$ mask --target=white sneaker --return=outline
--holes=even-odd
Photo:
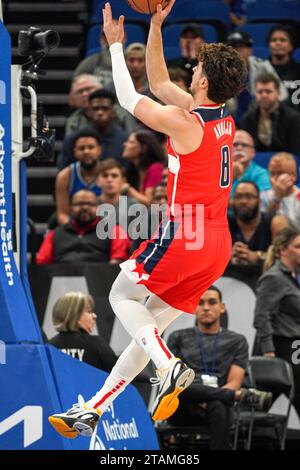
[[[88,437],[92,435],[101,415],[101,414],[98,410],[86,408],[84,403],[76,403],[65,413],[55,414],[49,417],[48,419],[50,423],[58,433],[64,437],[72,439],[80,435]]]
[[[160,386],[157,397],[154,403],[152,411],[152,419],[155,421],[163,420],[167,419],[175,413],[179,405],[179,401],[178,397],[193,381],[195,377],[194,371],[186,366],[184,362],[179,359],[176,359],[169,369],[161,370],[156,372],[157,378],[150,379],[151,383]]]

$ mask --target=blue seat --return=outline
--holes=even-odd
[[[226,29],[230,28],[229,7],[225,4],[217,0],[203,1],[198,2],[194,0],[182,0],[177,2],[176,2],[169,17],[167,19],[167,23],[178,22],[186,22],[186,20],[193,21],[199,21],[209,23],[219,23],[223,25]]]
[[[126,45],[135,42],[140,42],[145,44],[146,40],[145,30],[140,25],[132,24],[125,24],[126,40]],[[91,55],[90,50],[96,51],[100,51],[99,38],[101,27],[100,25],[94,25],[89,29],[87,37],[86,55]]]
[[[270,21],[276,21],[280,22],[288,20],[291,21],[300,21],[300,2],[297,0],[284,1],[280,0],[266,0],[250,3],[247,6],[247,22]]]
[[[263,167],[264,168],[268,169],[269,162],[273,155],[275,155],[276,152],[257,152],[254,158],[255,163],[256,163]]]
[[[262,59],[268,59],[270,56],[270,51],[268,47],[260,46],[254,46],[253,49],[253,55]]]
[[[168,62],[169,60],[176,59],[181,57],[181,51],[179,47],[177,46],[167,46],[169,47],[164,47],[164,56],[166,61]]]
[[[178,46],[179,44],[180,34],[182,30],[189,23],[178,23],[174,24],[168,24],[162,29],[164,46],[167,47]],[[213,26],[204,24],[198,25],[203,29],[205,41],[209,43],[218,41],[217,31]]]
[[[150,15],[143,14],[139,13],[130,7],[126,1],[127,0],[110,0],[111,5],[114,18],[118,18],[120,15],[124,15],[126,21],[129,20],[129,21],[134,20],[140,22],[145,22],[149,23],[150,19]],[[104,7],[107,0],[93,0],[92,13],[91,22],[99,22],[102,18],[102,10]]]
[[[296,62],[300,63],[300,47],[299,47],[296,49],[295,50],[293,54],[293,58]]]
[[[249,33],[248,34],[253,38],[254,44],[256,46],[262,46],[267,47],[268,45],[268,39],[269,31],[270,31],[272,27],[276,25],[276,23],[251,23],[249,24],[241,25],[236,28],[236,31]]]

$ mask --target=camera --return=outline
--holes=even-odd
[[[18,38],[18,49],[20,56],[27,57],[36,53],[43,51],[49,50],[57,47],[60,42],[60,38],[58,33],[53,30],[49,30],[42,32],[41,29],[35,27],[31,27],[27,30],[23,30],[19,31]]]
[[[40,104],[35,90],[37,80],[46,73],[39,69],[41,61],[46,57],[50,50],[58,47],[60,40],[60,36],[56,31],[52,30],[43,31],[39,28],[32,26],[27,30],[20,30],[18,36],[18,48],[19,54],[27,59],[23,67],[21,82],[22,95],[26,98],[30,98],[31,102],[31,136],[29,139],[29,149],[25,152],[26,156],[30,156],[38,160],[54,161],[54,156],[55,136],[56,132],[55,129],[50,129],[45,117],[42,105]]]

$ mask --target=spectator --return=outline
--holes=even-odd
[[[101,85],[98,77],[88,74],[80,75],[73,79],[69,100],[70,106],[77,109],[67,118],[65,136],[75,133],[92,125],[91,118],[91,109],[89,97],[94,91],[104,89]],[[118,123],[125,131],[130,132],[137,126],[137,120],[129,113],[125,109],[120,107],[119,104],[115,103],[114,109]]]
[[[97,206],[97,199],[96,194],[88,190],[81,190],[73,195],[71,205],[71,220],[66,224],[50,231],[46,236],[37,254],[36,260],[37,264],[64,263],[81,263],[88,262],[93,263],[108,262],[111,264],[117,264],[127,259],[131,245],[126,233],[121,227],[117,225],[113,227],[111,233],[105,234],[97,226],[100,221],[96,214]]]
[[[267,151],[273,151],[275,152],[286,151],[300,156],[300,114],[295,110],[284,104],[279,101],[279,80],[271,74],[266,74],[256,77],[256,109],[248,111],[241,121],[241,128],[247,130],[253,137],[255,144],[256,150],[260,152]]]
[[[145,216],[145,223],[142,222],[139,232],[136,229],[136,235],[130,237],[134,240],[132,242],[133,250],[137,249],[140,246],[141,242],[152,238],[160,223],[161,222],[167,208],[167,197],[166,186],[164,183],[160,183],[156,185],[153,191],[153,195],[150,208]]]
[[[143,204],[150,205],[152,199],[154,187],[161,182],[163,163],[165,158],[163,150],[153,132],[146,130],[138,130],[130,135],[124,146],[123,157],[128,161],[127,172],[126,171],[128,184],[123,188],[123,192]]]
[[[189,91],[188,88],[190,84],[189,74],[184,70],[178,67],[174,68],[170,67],[171,68],[168,68],[169,75],[171,82],[172,82],[182,89],[187,92]]]
[[[129,208],[138,201],[123,194],[123,190],[126,183],[126,179],[124,167],[113,159],[107,159],[102,163],[99,176],[99,184],[101,185],[102,193],[98,199],[99,203],[97,213],[99,216],[99,209],[102,204],[109,204],[114,207],[114,212],[116,223],[119,224],[127,231],[132,218],[129,215]],[[121,195],[123,197],[122,202],[120,199]]]
[[[279,216],[274,216],[262,214],[260,212],[259,190],[255,183],[244,181],[237,185],[233,199],[233,215],[229,215],[229,226],[232,238],[233,246],[231,262],[234,264],[257,264],[264,260],[267,250],[271,244],[274,237],[284,228],[288,225],[286,218]]]
[[[289,223],[299,229],[300,229],[300,190],[295,184],[297,177],[297,167],[295,159],[292,155],[286,152],[280,152],[272,157],[269,163],[269,171],[272,189],[262,192],[261,196],[262,206],[262,211],[268,213],[282,215],[288,219]]]
[[[57,208],[57,219],[59,224],[64,225],[69,221],[70,207],[70,198],[78,191],[82,189],[88,189],[94,192],[98,197],[101,193],[101,187],[99,181],[99,177],[101,165],[100,159],[101,155],[101,142],[99,136],[94,132],[88,131],[82,131],[76,135],[74,142],[73,151],[74,156],[77,161],[76,163],[72,163],[67,167],[60,171],[56,177],[55,188],[55,196]]]
[[[257,331],[257,341],[263,355],[273,357],[277,356],[289,362],[293,368],[295,385],[295,395],[294,404],[300,418],[300,366],[297,361],[293,361],[293,355],[295,348],[299,348],[300,330],[300,298],[299,281],[300,259],[300,232],[293,228],[287,228],[280,233],[274,241],[274,245],[270,248],[265,265],[265,272],[259,279],[256,292],[256,301],[254,325]]]
[[[270,62],[280,78],[281,81],[288,91],[290,100],[289,103],[295,104],[295,109],[300,110],[299,105],[293,103],[292,96],[295,91],[296,87],[295,81],[300,79],[300,64],[293,60],[292,55],[295,48],[295,42],[294,31],[288,25],[276,25],[270,31],[268,41],[271,54]]]
[[[180,34],[179,46],[181,51],[181,57],[169,60],[167,64],[169,68],[179,68],[183,70],[188,74],[188,78],[187,85],[189,87],[191,83],[193,72],[193,68],[198,64],[197,58],[197,54],[199,47],[204,41],[204,33],[200,25],[191,23],[185,26],[184,26]]]
[[[94,310],[94,301],[91,296],[80,292],[68,292],[59,298],[54,305],[52,314],[53,322],[55,329],[60,333],[50,340],[49,343],[72,357],[105,371],[110,372],[116,361],[117,357],[104,339],[100,336],[93,336],[92,331],[94,327],[97,316]]]
[[[201,297],[196,313],[197,327],[172,332],[168,340],[168,346],[175,356],[183,359],[195,372],[196,376],[192,385],[181,394],[181,406],[168,421],[172,424],[185,426],[207,424],[209,429],[210,439],[210,449],[215,450],[230,450],[230,432],[232,413],[232,408],[235,402],[240,400],[245,403],[250,403],[254,406],[259,407],[259,402],[263,403],[270,399],[270,395],[265,392],[258,392],[252,389],[246,390],[241,388],[243,382],[248,361],[248,345],[245,337],[232,331],[220,327],[220,317],[225,311],[225,307],[220,290],[212,285]]]
[[[75,132],[83,128],[87,127],[90,121],[90,113],[89,96],[95,91],[100,88],[100,84],[98,78],[93,75],[89,74],[82,74],[73,79],[71,86],[69,97],[69,103],[70,107],[76,109],[68,118],[66,122],[66,126],[65,135]]]
[[[256,164],[253,160],[255,156],[255,148],[253,139],[248,132],[241,130],[237,130],[234,137],[233,146],[233,181],[231,197],[234,195],[235,189],[238,183],[242,181],[251,181],[255,183],[259,189],[259,191],[267,190],[271,188],[270,178],[267,170]]]
[[[146,73],[146,48],[144,44],[140,43],[131,43],[125,50],[124,54],[127,67],[132,79],[134,85],[137,92],[144,94],[144,92],[148,87],[148,83]]]
[[[103,30],[101,30],[99,38],[99,42],[101,50],[87,57],[79,63],[77,67],[74,72],[73,77],[74,78],[81,74],[92,74],[98,78],[102,87],[111,91],[114,92],[114,88],[112,76],[112,69],[111,58],[109,50],[107,41]]]
[[[114,106],[116,98],[111,92],[99,89],[90,95],[89,99],[91,110],[91,123],[90,128],[100,136],[102,144],[102,159],[111,158],[119,159],[120,161],[123,151],[123,144],[127,137],[127,133],[116,123],[116,117],[114,109]],[[60,170],[64,168],[74,161],[73,151],[72,153],[74,138],[76,138],[76,134],[70,134],[64,141],[62,151],[58,159],[57,165]]]
[[[265,73],[271,74],[279,78],[276,71],[268,60],[264,60],[253,55],[253,40],[248,33],[235,31],[229,34],[226,39],[226,44],[231,45],[239,54],[246,64],[248,71],[247,81],[245,84],[245,89],[241,92],[239,96],[234,99],[230,100],[228,104],[231,111],[234,116],[237,123],[239,125],[242,117],[252,106],[255,99],[255,81],[258,76]],[[286,100],[288,97],[288,92],[281,82],[280,84],[280,100]]]

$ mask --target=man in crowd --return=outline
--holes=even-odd
[[[64,263],[81,263],[86,262],[95,263],[106,262],[112,264],[117,264],[127,259],[129,255],[131,244],[125,231],[118,225],[114,226],[108,237],[98,236],[97,230],[97,226],[100,220],[96,213],[97,209],[97,199],[96,194],[87,189],[79,191],[73,195],[71,202],[70,217],[70,221],[66,224],[50,231],[46,236],[41,246],[36,258],[37,264]]]
[[[212,285],[202,296],[196,311],[196,317],[197,323],[195,327],[173,332],[168,339],[168,346],[176,357],[183,357],[185,362],[196,372],[195,382],[181,394],[181,406],[178,410],[169,420],[170,424],[181,425],[196,425],[205,424],[209,427],[210,441],[210,449],[215,450],[230,450],[230,430],[233,406],[236,400],[246,404],[250,404],[258,409],[263,409],[269,406],[271,395],[265,392],[259,392],[253,389],[241,389],[248,361],[248,345],[245,337],[230,330],[221,328],[220,321],[221,316],[225,311],[225,305],[222,299],[222,292]]]
[[[121,159],[123,151],[123,144],[127,138],[127,134],[117,123],[114,108],[116,100],[115,95],[108,91],[99,89],[97,90],[89,96],[91,124],[90,128],[98,134],[101,139],[102,145],[102,159],[110,158]],[[72,153],[74,139],[77,134],[71,134],[64,140],[62,153],[59,155],[57,165],[59,169],[62,169],[74,161],[73,151]]]
[[[256,105],[255,109],[248,111],[241,121],[241,127],[251,134],[254,140],[255,146],[258,152],[274,151],[275,152],[286,151],[294,154],[300,157],[300,113],[289,106],[279,101],[279,81],[274,75],[268,74],[257,76],[256,83]]]
[[[286,152],[280,152],[272,157],[269,163],[269,171],[272,188],[261,193],[262,211],[268,213],[282,215],[288,219],[289,223],[299,229],[300,229],[300,190],[295,184],[297,180],[297,167],[295,159],[292,155]]]
[[[204,33],[201,27],[197,24],[192,24],[192,23],[183,27],[183,28],[180,34],[179,46],[181,51],[181,57],[169,60],[167,66],[174,68],[180,68],[186,72],[188,76],[187,86],[189,86],[191,82],[193,73],[193,68],[198,64],[197,57],[197,52],[200,46],[204,41]]]
[[[233,142],[233,183],[231,196],[233,196],[238,183],[242,181],[252,181],[257,185],[260,191],[266,190],[271,188],[269,175],[267,170],[254,162],[253,160],[255,156],[255,148],[253,139],[248,132],[241,130],[237,130]]]
[[[255,183],[245,181],[239,183],[236,188],[233,199],[233,215],[229,215],[229,226],[232,238],[233,245],[231,262],[235,264],[256,264],[264,260],[267,250],[275,236],[284,228],[289,224],[284,216],[274,216],[262,214],[260,212],[259,190]]]
[[[273,75],[279,79],[276,71],[268,60],[257,57],[253,55],[253,39],[248,33],[240,31],[234,31],[229,34],[226,39],[226,43],[234,48],[239,54],[244,61],[247,67],[248,73],[246,86],[241,94],[229,103],[230,107],[238,125],[240,124],[242,116],[250,109],[255,99],[255,83],[256,79],[259,75],[267,73]],[[281,82],[280,85],[280,101],[288,99],[288,94],[287,90]]]
[[[101,193],[101,189],[99,179],[101,164],[100,160],[101,156],[101,142],[97,133],[88,130],[82,131],[76,135],[73,146],[73,153],[74,157],[77,161],[72,163],[57,174],[55,184],[55,197],[57,209],[57,220],[60,225],[68,223],[70,216],[70,198],[78,191],[82,189],[88,189],[94,192],[98,197]]]

